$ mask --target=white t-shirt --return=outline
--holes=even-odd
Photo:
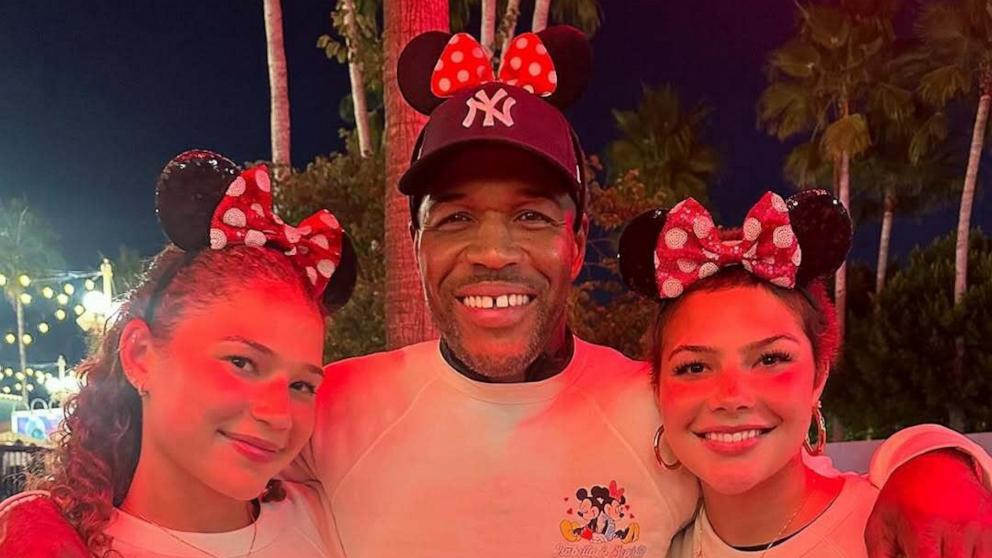
[[[309,471],[322,483],[347,558],[488,557],[636,557],[664,555],[671,538],[692,516],[698,500],[698,482],[685,471],[665,471],[653,461],[652,438],[659,423],[646,364],[628,359],[614,350],[575,339],[574,357],[562,372],[544,381],[508,384],[483,383],[468,379],[445,363],[437,340],[329,365],[318,398],[318,415],[312,442],[303,454]]]
[[[665,555],[674,535],[693,520],[699,499],[698,481],[683,468],[672,472],[656,464],[652,442],[660,421],[647,363],[630,360],[615,350],[576,339],[573,359],[559,375],[537,382],[494,384],[469,380],[444,361],[437,340],[330,364],[318,395],[316,424],[312,440],[286,476],[301,481],[320,481],[329,522],[327,546],[331,553],[349,558],[441,557],[506,558],[529,557],[636,558]],[[868,480],[879,487],[893,469],[924,451],[967,444],[964,436],[931,426],[927,437],[909,429],[880,446]],[[839,475],[826,458],[807,460],[821,474]]]
[[[287,496],[283,501],[262,503],[256,524],[233,531],[220,533],[193,533],[168,530],[116,509],[105,532],[113,538],[112,547],[125,558],[204,558],[211,555],[221,558],[239,558],[247,556],[251,546],[251,558],[325,558],[329,556],[323,544],[323,536],[320,531],[326,522],[319,516],[321,507],[316,494],[310,488],[284,481]],[[253,534],[255,539],[252,547]]]
[[[738,550],[725,543],[715,532],[706,515],[705,508],[701,508],[694,523],[677,535],[668,554],[668,558],[751,558],[762,555],[766,558],[868,558],[864,537],[865,527],[878,495],[878,489],[862,477],[849,474],[844,476],[845,482],[838,496],[822,514],[797,534],[768,550],[746,551]]]

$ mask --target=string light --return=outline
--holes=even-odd
[[[21,383],[15,383],[14,388],[17,391],[21,391],[23,386],[22,385]]]
[[[63,286],[63,290],[65,294],[70,295],[70,296],[74,294],[75,290],[74,286],[68,283]]]
[[[31,281],[30,277],[25,274],[23,274],[18,277],[18,280],[22,287],[27,287],[30,285]]]
[[[29,334],[25,333],[22,338],[22,343],[25,345],[30,345],[33,341],[33,337]]]
[[[54,295],[54,291],[51,287],[47,286],[42,289],[42,295],[47,299],[51,299]]]
[[[56,298],[57,302],[61,305],[67,305],[69,302],[69,297],[67,294],[61,293],[59,294],[58,294]]]
[[[10,394],[11,392],[11,390],[9,386],[3,386],[2,390],[4,394]]]
[[[10,368],[6,368],[4,371],[4,375],[8,377],[11,377],[13,374],[13,370]]]
[[[81,305],[78,304],[74,306],[73,310],[77,316],[81,316],[85,311],[85,308]]]
[[[15,343],[17,338],[16,337],[13,333],[7,333],[4,338],[7,343],[9,344],[13,344]]]
[[[26,293],[21,293],[21,294],[19,298],[22,304],[26,305],[31,303],[32,299],[31,295],[30,294],[25,292]]]
[[[27,391],[31,392],[32,391],[34,390],[34,385],[29,383],[26,386]]]
[[[25,378],[25,374],[21,372],[16,372],[14,376],[16,380],[21,381],[23,381]]]
[[[46,334],[49,330],[50,329],[49,325],[45,322],[40,322],[37,327],[39,332],[43,334]]]
[[[31,376],[33,375],[35,371],[31,368],[29,367],[25,369],[25,373],[27,376]]]
[[[7,278],[5,275],[1,274],[0,275],[0,287],[6,286],[7,282]]]
[[[56,310],[54,314],[56,318],[60,321],[62,321],[66,319],[67,316],[66,311],[60,308]]]
[[[86,290],[91,291],[95,288],[95,284],[93,280],[89,279],[85,279],[84,286]]]

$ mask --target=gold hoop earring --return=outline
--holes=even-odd
[[[806,450],[813,456],[819,455],[824,451],[827,439],[827,434],[825,420],[821,410],[823,405],[818,400],[813,409],[813,421],[817,429],[817,438],[815,444],[810,441],[808,433],[803,443]]]
[[[664,425],[660,425],[657,430],[654,437],[654,443],[653,445],[656,459],[659,464],[670,470],[675,470],[681,468],[681,462],[676,459],[673,463],[669,463],[664,460],[660,447],[664,430]]]

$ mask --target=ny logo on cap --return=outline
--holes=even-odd
[[[491,99],[484,90],[477,91],[474,97],[470,97],[465,101],[469,111],[462,123],[462,127],[469,128],[474,124],[480,111],[485,115],[482,122],[482,127],[491,127],[495,125],[495,121],[498,120],[507,127],[513,126],[514,122],[510,111],[517,101],[501,88],[494,93]],[[496,107],[501,102],[501,108]]]

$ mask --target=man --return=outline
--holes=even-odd
[[[409,80],[399,82],[409,101],[431,115],[400,189],[410,197],[414,246],[427,301],[442,339],[328,365],[319,397],[315,434],[303,460],[311,475],[321,482],[339,548],[350,558],[465,556],[663,556],[674,533],[693,516],[698,496],[697,481],[683,470],[669,470],[656,464],[651,440],[660,422],[645,364],[571,335],[565,311],[570,287],[582,267],[588,230],[580,151],[568,121],[542,95],[540,82],[517,82],[518,75],[452,88],[459,76],[484,74],[482,66],[463,67],[476,48],[459,35],[404,54]],[[988,520],[992,498],[979,484],[970,463],[953,450],[926,452],[940,447],[968,445],[963,437],[932,430],[905,433],[880,451],[871,474],[877,485],[895,470],[880,499],[872,529],[877,556],[888,556],[899,549],[911,556],[939,556],[942,537],[972,552]],[[917,506],[940,494],[939,481],[951,484],[971,501],[932,517]],[[557,54],[563,29],[527,36],[520,49]],[[923,495],[906,487],[925,474],[933,476]],[[532,68],[508,55],[501,68]],[[551,75],[543,65],[530,72],[536,77]],[[976,505],[985,506],[984,515],[975,516]],[[431,76],[416,75],[427,64]],[[556,76],[560,84],[575,76]]]

